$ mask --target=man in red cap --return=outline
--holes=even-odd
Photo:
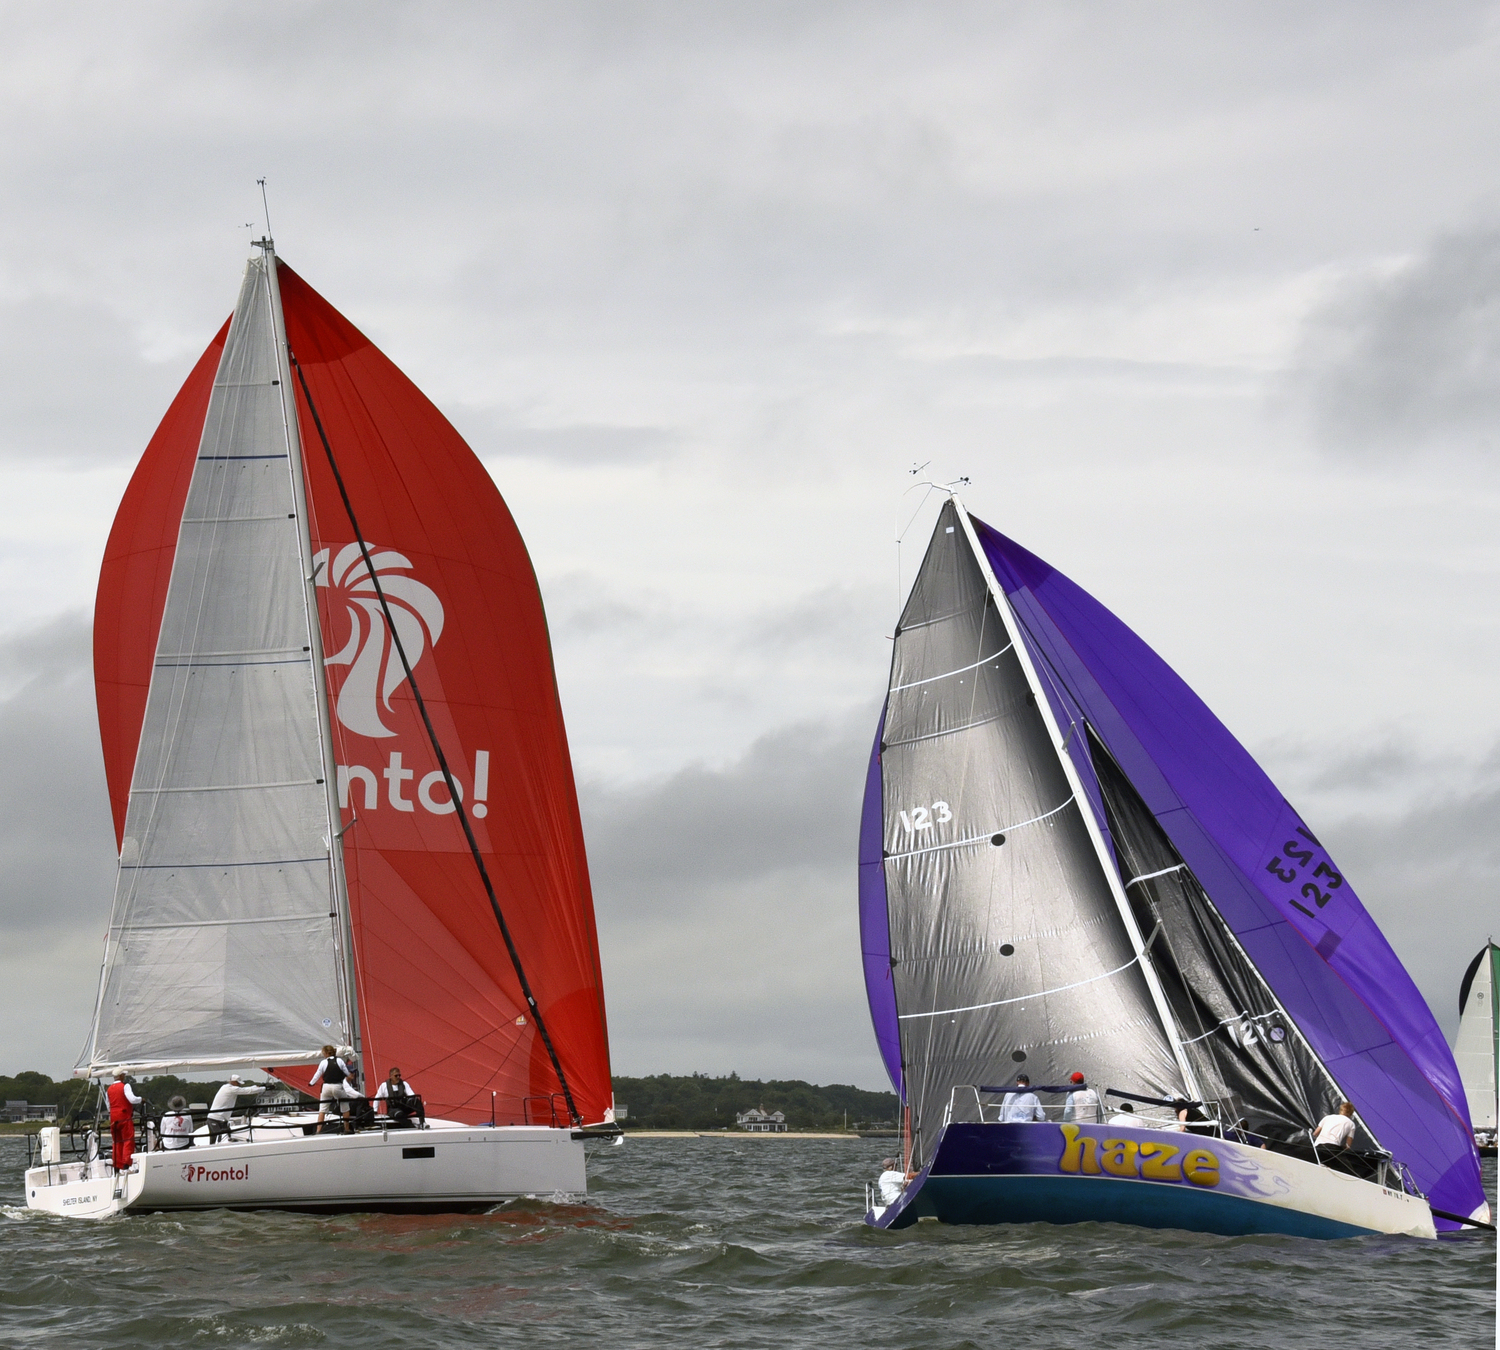
[[[1068,1095],[1064,1115],[1064,1120],[1080,1123],[1103,1124],[1102,1104],[1098,1094],[1086,1084],[1085,1075],[1081,1072],[1074,1071],[1069,1078],[1073,1088]]]
[[[122,1067],[114,1071],[114,1082],[109,1085],[106,1095],[109,1103],[113,1166],[116,1173],[123,1172],[131,1166],[133,1158],[134,1132],[133,1108],[142,1101],[129,1083],[126,1070]]]

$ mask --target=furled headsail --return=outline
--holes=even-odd
[[[292,1008],[301,1055],[260,1040],[242,1058],[267,1064],[307,1061],[342,1025],[372,1074],[397,1066],[421,1085],[429,1109],[455,1119],[568,1123],[565,1089],[582,1121],[603,1120],[611,1105],[607,1031],[587,863],[542,602],[525,546],[489,474],[445,418],[372,343],[279,259],[251,262],[284,317],[284,412],[238,433],[267,444],[300,445],[306,507],[306,588],[316,606],[317,633],[297,641],[302,670],[321,648],[322,724],[332,763],[324,776],[335,826],[324,820],[316,841],[325,880],[322,917],[343,907],[350,961],[325,953],[332,980],[348,967],[347,1011]],[[165,644],[187,526],[198,493],[193,469],[215,364],[251,333],[238,308],[227,332],[203,355],[135,473],[112,531],[100,584],[94,659],[107,773],[124,850],[133,766],[154,754],[157,642]],[[528,1003],[400,660],[392,628],[408,658],[535,1001]],[[192,1038],[216,1064],[239,1017],[239,1005],[228,999]],[[277,988],[276,966],[290,956],[285,944],[247,965],[262,991]],[[195,837],[193,860],[218,866],[226,841],[205,833]],[[279,500],[236,515],[299,513]],[[364,541],[362,549],[334,471],[335,462]],[[108,1059],[96,1032],[92,1064]],[[190,1062],[186,1047],[165,1058]]]
[[[1172,670],[1112,614],[1054,569],[966,513],[955,498],[945,507],[898,629],[882,732],[870,765],[861,841],[861,928],[871,1012],[891,1076],[909,1109],[918,1159],[933,1138],[952,1084],[1003,1082],[1023,1062],[1036,1082],[1081,1067],[1096,1085],[1215,1101],[1221,1115],[1287,1134],[1308,1128],[1342,1095],[1355,1103],[1362,1141],[1403,1159],[1435,1206],[1468,1215],[1485,1207],[1469,1124],[1451,1055],[1424,1001],[1330,857],[1247,753]],[[1045,860],[1008,874],[1001,858],[1046,830]],[[1035,808],[1008,831],[999,821],[1004,793]],[[916,808],[925,809],[920,853],[903,844]],[[1013,656],[979,607],[980,598],[1017,643]],[[939,599],[933,581],[962,573],[971,580]],[[987,827],[1006,838],[987,855],[973,845]],[[1093,857],[1073,830],[1074,814],[1094,835]],[[942,651],[929,633],[954,635]]]

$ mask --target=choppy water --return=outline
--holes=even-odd
[[[523,1202],[482,1217],[300,1216],[273,1214],[125,1218],[96,1223],[51,1219],[14,1206],[0,1211],[0,1346],[200,1346],[436,1347],[589,1345],[624,1350],[640,1347],[916,1347],[933,1350],[1017,1344],[1033,1350],[1090,1345],[1264,1350],[1268,1347],[1493,1347],[1496,1242],[1489,1235],[1434,1243],[1376,1237],[1327,1243],[1268,1237],[1229,1239],[1094,1225],[965,1229],[926,1224],[892,1235],[862,1226],[863,1185],[886,1150],[878,1141],[638,1139],[592,1155],[590,1199],[574,1204]],[[20,1196],[24,1144],[0,1138],[0,1201]]]

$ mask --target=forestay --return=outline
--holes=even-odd
[[[79,1069],[97,1071],[119,1062],[140,1069],[199,1064],[292,1063],[315,1057],[319,1044],[351,1035],[340,979],[340,940],[312,642],[296,488],[266,258],[250,262],[211,390],[178,526],[125,812],[116,889],[92,1034]],[[150,535],[158,527],[131,514],[152,505],[131,492],[117,520],[101,586],[101,608],[128,564],[116,541]],[[129,624],[150,625],[156,615],[102,613],[99,621],[114,641]],[[107,758],[117,739],[106,691],[129,686],[119,679],[100,687]],[[181,452],[191,445],[168,414]]]

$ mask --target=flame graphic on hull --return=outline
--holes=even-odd
[[[321,550],[314,558],[317,586],[330,589],[329,608],[331,615],[342,603],[350,621],[350,635],[342,650],[325,658],[325,666],[350,666],[336,698],[336,715],[340,724],[353,733],[375,739],[397,734],[382,719],[382,711],[391,712],[390,697],[406,677],[384,618],[374,582],[355,542],[341,548],[330,564],[330,549]],[[370,546],[371,563],[390,608],[392,619],[413,671],[441,635],[444,619],[442,602],[427,585],[406,574],[414,565],[403,555]]]

